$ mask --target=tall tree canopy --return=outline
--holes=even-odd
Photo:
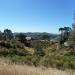
[[[63,43],[68,40],[71,30],[71,28],[69,27],[65,27],[63,28],[59,28],[59,31],[61,31],[60,38],[60,42]]]
[[[13,38],[13,34],[11,30],[9,29],[5,29],[3,33],[4,37],[4,39],[12,39]]]

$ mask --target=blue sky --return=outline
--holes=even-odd
[[[0,0],[0,30],[2,31],[7,28],[12,30],[14,32],[44,32],[55,33],[59,33],[58,30],[58,28],[66,26],[70,26],[70,28],[73,21],[73,15],[75,8],[75,0]]]

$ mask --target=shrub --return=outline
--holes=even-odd
[[[24,49],[20,49],[22,50],[18,50],[17,55],[22,56],[24,56],[29,55],[28,51]]]

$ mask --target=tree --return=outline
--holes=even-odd
[[[5,29],[3,33],[4,38],[5,40],[8,39],[12,39],[13,38],[13,34],[11,30],[9,29]]]
[[[59,28],[59,31],[61,31],[60,38],[60,43],[62,44],[66,41],[67,41],[71,31],[71,28],[69,27],[65,27],[63,28]]]
[[[26,39],[26,35],[22,33],[18,33],[20,34],[16,34],[16,36],[15,36],[17,40],[18,40],[23,43],[26,41],[25,37]]]
[[[3,34],[0,30],[0,40],[4,39],[3,38]]]
[[[72,30],[70,34],[69,40],[73,45],[75,42],[75,21],[72,25]]]
[[[69,27],[64,27],[65,32],[64,33],[64,37],[65,41],[67,41],[69,37],[71,30],[71,28]]]
[[[74,22],[72,24],[72,30],[70,34],[69,41],[70,43],[74,45],[75,43],[75,11],[74,13]]]

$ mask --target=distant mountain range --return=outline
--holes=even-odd
[[[28,33],[23,33],[29,37],[31,37],[35,39],[37,39],[40,37],[38,36],[47,35],[51,38],[49,39],[57,38],[55,37],[59,36],[59,34],[55,34],[44,32],[40,33],[42,32],[26,32]],[[16,32],[15,34],[14,32],[14,37],[16,34],[20,34]]]

